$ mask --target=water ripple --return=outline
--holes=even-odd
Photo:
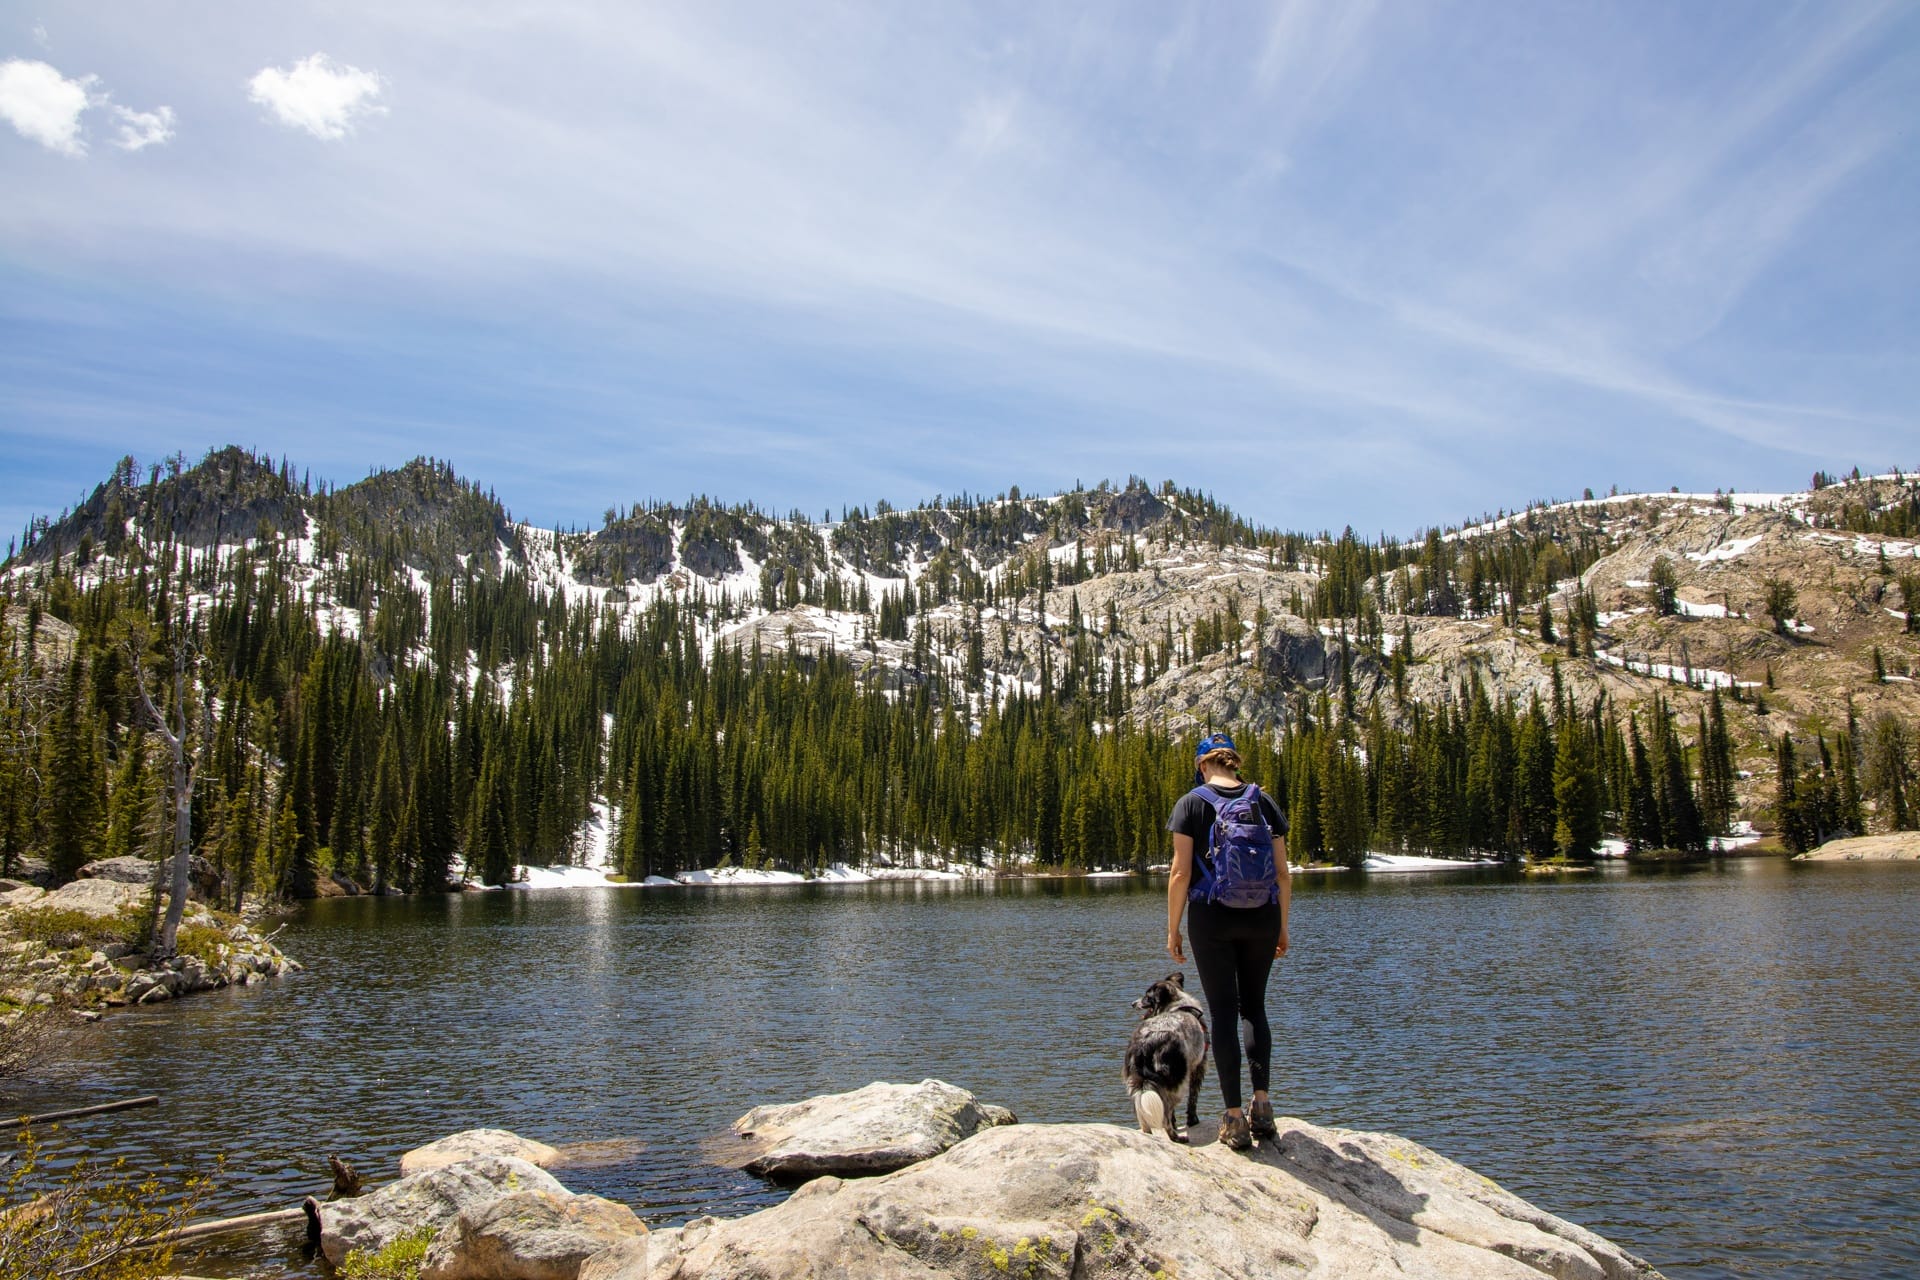
[[[948,1078],[1033,1120],[1128,1120],[1118,1065],[1137,991],[1166,971],[1157,886],[1033,881],[999,886],[886,885],[643,892],[576,891],[314,904],[281,941],[311,969],[291,980],[118,1015],[84,1041],[84,1059],[9,1104],[20,1111],[159,1092],[164,1123],[109,1118],[72,1125],[53,1146],[183,1167],[228,1155],[212,1211],[238,1212],[290,1203],[323,1186],[330,1151],[383,1179],[404,1150],[463,1127],[498,1124],[553,1143],[630,1141],[641,1149],[564,1172],[568,1185],[626,1201],[654,1224],[752,1211],[783,1194],[708,1159],[706,1144],[749,1106],[888,1079]],[[1634,1249],[1675,1278],[1871,1277],[1920,1272],[1912,1206],[1920,1200],[1920,1068],[1920,876],[1913,868],[1746,863],[1694,874],[1608,874],[1583,884],[1532,884],[1502,872],[1309,880],[1297,886],[1293,945],[1274,988],[1279,1108],[1323,1124],[1401,1132]],[[293,1244],[264,1243],[195,1264],[208,1275],[318,1275]]]

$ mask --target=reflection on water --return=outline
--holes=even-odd
[[[1119,1068],[1134,996],[1167,970],[1158,884],[1036,880],[998,885],[888,884],[705,890],[591,890],[315,903],[280,940],[310,970],[283,982],[195,998],[177,1008],[120,1012],[85,1041],[85,1060],[9,1104],[20,1111],[159,1092],[162,1110],[76,1123],[58,1141],[150,1162],[201,1163],[228,1153],[213,1212],[283,1206],[326,1185],[326,1155],[339,1152],[376,1180],[390,1176],[400,1152],[460,1128],[497,1124],[554,1144],[605,1143],[561,1173],[570,1186],[627,1201],[654,1223],[750,1211],[783,1195],[706,1158],[702,1147],[749,1106],[888,1079],[947,1078],[1031,1120],[1129,1120]],[[1502,871],[1383,877],[1303,877],[1296,884],[1292,951],[1275,986],[1277,1103],[1315,1123],[1396,1131],[1459,1159],[1548,1209],[1607,1234],[1675,1276],[1875,1276],[1920,1272],[1912,1206],[1920,1197],[1920,1111],[1913,1048],[1920,1040],[1920,868],[1753,862],[1713,870],[1530,883]],[[317,1274],[290,1249],[255,1249],[195,1265],[202,1274]]]

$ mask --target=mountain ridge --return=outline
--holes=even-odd
[[[553,609],[550,631],[584,647],[608,628],[641,635],[662,606],[684,619],[704,663],[726,650],[832,661],[902,697],[938,686],[977,728],[1011,697],[1064,700],[1090,723],[1178,736],[1219,724],[1270,730],[1375,717],[1404,732],[1483,693],[1505,705],[1608,706],[1701,724],[1722,700],[1739,773],[1734,808],[1746,821],[1768,821],[1778,738],[1789,731],[1827,752],[1827,735],[1889,717],[1895,728],[1920,722],[1913,602],[1920,600],[1920,483],[1901,474],[1833,480],[1787,494],[1612,494],[1506,512],[1406,542],[1258,528],[1201,493],[1132,479],[1038,498],[1008,492],[901,510],[880,502],[825,522],[702,498],[610,509],[598,530],[544,529],[512,520],[499,500],[440,460],[420,459],[340,488],[294,480],[291,466],[230,448],[139,473],[130,458],[62,520],[36,522],[26,546],[0,570],[0,591],[51,603],[116,579],[191,581],[196,611],[216,610],[237,566],[264,562],[305,604],[320,635],[361,647],[375,676],[452,655],[466,697],[536,679],[559,641],[500,631],[493,620]],[[457,601],[462,638],[439,635]]]

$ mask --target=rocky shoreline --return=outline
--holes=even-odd
[[[328,1263],[409,1265],[421,1280],[765,1280],[795,1276],[856,1276],[878,1280],[1093,1280],[1313,1276],[1320,1280],[1403,1275],[1446,1280],[1660,1280],[1653,1267],[1594,1233],[1535,1207],[1473,1171],[1404,1138],[1278,1119],[1278,1135],[1244,1154],[1216,1145],[1193,1147],[1107,1124],[1026,1124],[943,1081],[886,1085],[750,1111],[734,1127],[741,1166],[804,1183],[781,1205],[729,1220],[699,1217],[681,1226],[649,1231],[626,1205],[569,1191],[550,1171],[559,1153],[501,1130],[470,1131],[404,1156],[401,1167],[419,1169],[369,1195],[310,1205],[313,1229]],[[765,1161],[774,1150],[788,1161],[778,1174]]]
[[[135,859],[89,864],[84,877],[53,890],[15,880],[0,880],[0,1023],[19,1017],[38,1006],[66,1006],[89,1018],[102,1009],[154,1004],[231,986],[245,986],[296,971],[302,967],[242,919],[191,901],[185,911],[174,957],[158,961],[138,947],[150,905],[152,864]]]
[[[1835,840],[1796,856],[1793,860],[1806,862],[1825,861],[1920,861],[1920,832],[1908,831]]]

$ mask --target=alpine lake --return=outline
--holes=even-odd
[[[1162,878],[487,892],[421,899],[336,899],[308,905],[277,940],[307,971],[276,982],[115,1013],[81,1034],[77,1059],[16,1090],[4,1105],[14,1114],[158,1093],[161,1107],[71,1122],[45,1139],[52,1160],[125,1158],[137,1170],[218,1168],[205,1215],[288,1207],[328,1186],[327,1155],[340,1154],[378,1184],[405,1150],[464,1128],[497,1125],[553,1144],[600,1143],[596,1160],[560,1171],[568,1186],[626,1201],[654,1225],[750,1212],[787,1194],[727,1166],[727,1126],[750,1107],[888,1080],[946,1079],[1031,1121],[1131,1121],[1119,1065],[1137,995],[1174,967],[1163,952]],[[1920,1275],[1920,866],[1747,859],[1688,870],[1603,869],[1594,875],[1531,879],[1507,869],[1295,876],[1292,949],[1273,983],[1276,1109],[1325,1125],[1396,1132],[1454,1158],[1546,1209],[1609,1236],[1675,1278]],[[321,1276],[295,1239],[241,1240],[177,1265],[202,1276]],[[1219,1115],[1209,1078],[1201,1123]]]

